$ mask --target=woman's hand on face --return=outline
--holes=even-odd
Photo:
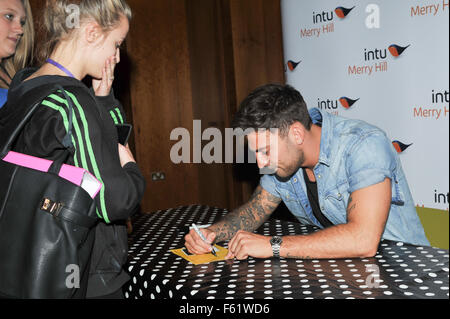
[[[93,78],[92,85],[96,96],[107,96],[110,94],[114,78],[114,71],[115,67],[118,62],[115,55],[106,60],[105,65],[102,71],[102,78],[98,80]]]

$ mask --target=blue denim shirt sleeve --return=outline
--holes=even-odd
[[[275,179],[275,177],[271,175],[263,175],[260,180],[260,184],[263,189],[275,196],[279,198],[282,198],[278,189]]]
[[[395,151],[391,143],[383,132],[373,132],[360,138],[353,146],[349,152],[346,167],[349,185],[349,192],[351,193],[357,190],[382,182],[387,178],[392,180],[396,165]]]

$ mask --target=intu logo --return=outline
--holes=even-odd
[[[323,11],[320,13],[313,12],[313,24],[328,22],[333,20],[334,16],[333,11],[327,12]]]
[[[388,49],[381,49],[377,48],[370,50],[366,48],[364,50],[364,61],[382,60],[386,59],[388,55],[387,52],[389,51],[392,56],[396,58],[403,54],[406,49],[410,47],[410,45],[404,47],[394,44],[393,44],[388,47]]]
[[[331,100],[329,99],[325,100],[321,100],[319,97],[318,100],[317,106],[319,109],[326,110],[336,110],[338,107],[338,101],[336,100]]]
[[[350,109],[359,99],[351,99],[347,97],[342,97],[337,100],[329,99],[323,100],[319,98],[318,99],[317,107],[320,109],[325,110],[334,110],[338,109],[339,104],[346,109]]]
[[[435,189],[434,198],[434,202],[441,204],[439,203],[448,204],[449,202],[449,192],[445,193],[440,193],[436,190]]]
[[[340,6],[341,7],[337,7],[334,11],[323,11],[319,13],[313,12],[313,22],[314,24],[321,23],[325,23],[333,21],[334,17],[334,13],[335,14],[341,19],[342,19],[346,18],[349,13],[355,8],[355,6],[351,8],[347,8]]]
[[[433,104],[440,103],[449,103],[449,91],[447,90],[440,92],[436,92],[433,88],[432,93],[432,102]]]
[[[367,61],[377,60],[386,59],[387,57],[387,50],[385,49],[377,49],[377,48],[372,50],[364,49],[364,60]]]

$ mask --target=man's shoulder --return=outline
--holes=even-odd
[[[392,145],[388,136],[383,130],[376,126],[365,121],[357,119],[353,119],[337,116],[329,116],[328,121],[330,128],[324,135],[323,152],[320,156],[328,158],[328,162],[339,161],[343,160],[352,162],[355,158],[359,158],[360,152],[367,153],[363,157],[368,160],[373,159],[374,153],[378,157],[385,153],[390,159],[392,154]]]
[[[334,140],[339,139],[351,141],[352,138],[359,138],[373,134],[377,134],[383,136],[387,135],[384,131],[378,127],[361,119],[355,119],[326,112],[317,108],[310,109],[310,114],[314,124],[322,126],[322,137],[325,141],[329,139]]]
[[[352,135],[366,135],[374,133],[377,133],[385,135],[385,132],[380,128],[372,124],[360,119],[353,119],[340,116],[334,116],[334,130],[342,134]]]

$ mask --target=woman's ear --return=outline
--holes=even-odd
[[[98,23],[94,22],[90,22],[85,25],[84,35],[85,33],[85,38],[86,42],[90,44],[94,44],[100,39],[102,39],[103,35],[102,29],[101,28]]]

